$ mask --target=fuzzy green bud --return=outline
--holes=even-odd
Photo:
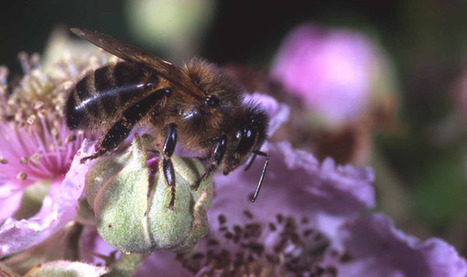
[[[204,171],[204,167],[197,159],[180,157],[174,154],[171,158],[175,172],[176,185],[174,206],[170,210],[171,190],[163,176],[160,162],[158,171],[152,176],[147,164],[148,159],[147,154],[138,136],[136,136],[131,147],[123,154],[104,157],[96,161],[91,167],[86,177],[86,192],[88,201],[94,212],[97,222],[97,228],[99,233],[105,241],[117,249],[126,252],[140,252],[145,253],[155,250],[170,250],[179,252],[191,249],[208,231],[207,211],[212,199],[212,180],[204,180],[196,191],[191,187]]]

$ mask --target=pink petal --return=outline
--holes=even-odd
[[[146,258],[141,266],[138,270],[135,276],[152,276],[156,271],[158,276],[193,276],[192,273],[180,265],[180,263],[176,258],[176,254],[169,251],[156,251]],[[101,258],[95,255],[96,254],[108,257],[116,250],[104,241],[97,232],[96,227],[86,227],[80,239],[80,253],[81,261],[87,262],[93,264],[101,264],[106,263]]]
[[[245,219],[243,211],[248,210],[255,215],[256,220],[267,222],[274,219],[277,214],[292,215],[297,218],[307,217],[314,226],[329,235],[334,233],[336,229],[347,217],[356,215],[360,212],[375,206],[374,190],[371,185],[374,179],[372,170],[368,168],[338,167],[329,159],[320,164],[313,155],[305,151],[291,149],[290,143],[284,142],[270,143],[266,147],[271,159],[262,190],[255,204],[249,200],[249,196],[254,190],[260,176],[263,164],[261,157],[258,157],[251,169],[246,172],[240,168],[228,176],[218,175],[214,177],[215,193],[209,213],[211,228],[217,230],[219,226],[217,219],[219,214],[227,214],[228,224],[241,224]]]
[[[52,184],[48,195],[44,198],[41,210],[34,216],[28,219],[17,220],[9,217],[0,228],[0,257],[18,252],[28,248],[41,242],[57,231],[76,216],[78,205],[78,200],[82,193],[84,186],[84,179],[87,166],[80,163],[80,158],[85,155],[90,154],[92,149],[85,140],[81,148],[75,156],[70,169],[61,184]]]
[[[0,185],[0,222],[3,222],[7,218],[12,216],[15,211],[19,208],[21,202],[23,191],[18,189],[18,185],[16,184],[7,183]]]
[[[100,235],[99,235],[95,226],[91,226],[89,227],[85,227],[79,241],[80,247],[79,246],[81,261],[88,262],[94,264],[99,264],[106,263],[98,256],[95,254],[109,257],[114,251],[115,253],[116,249],[112,247],[104,241]]]
[[[176,254],[172,252],[168,251],[157,251],[147,257],[142,265],[134,275],[138,277],[153,276],[157,275],[158,276],[174,277],[181,276],[187,277],[194,276],[194,274],[181,265],[179,261],[176,258]]]
[[[276,78],[291,92],[299,96],[309,105],[312,110],[331,123],[342,123],[357,118],[365,109],[369,101],[370,91],[370,85],[372,81],[373,73],[372,63],[377,57],[375,48],[369,39],[362,35],[349,30],[328,30],[312,24],[303,24],[291,31],[290,35],[286,38],[279,51],[272,66],[271,75]]]
[[[345,276],[454,276],[464,277],[467,273],[467,264],[466,260],[459,256],[455,249],[444,241],[440,239],[434,238],[429,239],[423,242],[396,229],[391,219],[382,214],[372,214],[367,216],[351,221],[344,225],[341,234],[344,244],[352,259],[349,263],[345,263],[340,266],[340,272],[345,272]]]

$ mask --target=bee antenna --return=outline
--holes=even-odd
[[[247,164],[245,168],[244,167],[244,171],[247,171],[252,165],[257,155],[254,151],[253,153],[247,162]]]
[[[264,157],[265,157],[265,161],[261,175],[260,179],[257,186],[256,190],[251,200],[253,202],[255,202],[259,194],[267,169],[267,168],[269,164],[270,156],[266,153],[259,151],[254,151],[253,154],[254,155],[248,165],[247,167],[248,169],[250,165],[251,166],[253,160],[255,159],[256,155],[258,155]]]

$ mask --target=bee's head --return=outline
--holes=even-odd
[[[265,140],[269,122],[269,119],[266,113],[260,105],[249,104],[241,109],[235,118],[235,122],[231,128],[226,154],[224,158],[223,173],[226,175],[237,168],[237,167],[246,162],[252,152],[260,149]]]

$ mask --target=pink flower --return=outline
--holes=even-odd
[[[293,150],[288,142],[269,143],[265,151],[271,155],[271,163],[264,183],[264,187],[257,202],[253,205],[249,199],[249,195],[253,189],[259,176],[258,172],[261,166],[259,160],[254,164],[251,171],[244,172],[240,170],[233,172],[229,177],[215,176],[216,193],[209,214],[212,218],[216,218],[225,210],[229,210],[229,222],[233,224],[240,224],[245,218],[243,210],[238,207],[252,208],[251,212],[261,211],[261,215],[270,218],[275,218],[277,214],[293,215],[298,219],[306,217],[320,229],[329,229],[329,233],[334,231],[335,226],[328,224],[332,221],[338,222],[375,206],[374,191],[371,185],[373,178],[373,171],[369,168],[358,169],[349,166],[345,167],[336,167],[332,159],[327,159],[321,164],[309,152],[298,150]],[[218,222],[211,222],[213,229],[218,229]],[[233,186],[236,183],[240,185]]]
[[[0,179],[2,194],[1,205],[8,208],[0,210],[0,221],[12,215],[12,211],[16,210],[19,206],[22,194],[26,188],[37,182],[50,182],[54,183],[61,182],[69,168],[71,162],[83,139],[82,135],[78,136],[71,134],[61,120],[53,119],[49,114],[39,115],[30,115],[37,121],[32,124],[26,122],[4,121],[0,122],[0,144],[5,146],[0,149],[0,153],[3,162],[0,168]]]
[[[380,214],[359,215],[375,205],[374,191],[372,186],[373,174],[370,168],[338,167],[329,159],[320,164],[310,153],[292,149],[288,143],[268,144],[268,152],[271,156],[271,167],[262,192],[256,203],[250,203],[249,198],[261,169],[260,162],[249,172],[234,172],[231,176],[215,176],[215,195],[209,214],[211,233],[192,252],[177,255],[164,252],[151,255],[138,272],[138,276],[161,270],[168,276],[197,276],[216,272],[227,275],[231,273],[260,276],[317,274],[323,276],[466,276],[467,262],[458,255],[454,248],[440,239],[430,239],[423,242],[396,229],[390,219]]]
[[[383,78],[389,79],[390,75],[382,55],[375,45],[364,35],[348,30],[339,29],[329,30],[310,24],[303,24],[294,29],[284,41],[272,65],[271,75],[278,80],[291,92],[302,98],[309,107],[312,112],[329,124],[338,125],[355,121],[367,111],[371,98],[371,93],[377,92],[374,83],[378,82],[379,86],[387,86],[389,82],[382,82],[377,78],[381,77],[380,71],[385,70]]]
[[[81,195],[84,184],[85,167],[78,162],[80,155],[75,156],[79,148],[82,155],[90,152],[90,145],[83,144],[84,134],[70,133],[63,120],[61,103],[73,74],[79,72],[75,64],[56,65],[56,74],[46,73],[26,59],[22,59],[26,74],[17,87],[13,89],[11,95],[7,94],[6,84],[0,85],[0,208],[0,257],[18,252],[43,241],[73,219],[77,211],[78,199]],[[7,79],[6,75],[0,79]]]
[[[227,268],[234,269],[237,274],[262,274],[269,275],[287,272],[288,268],[299,260],[300,266],[307,264],[306,269],[321,270],[334,270],[325,264],[326,259],[322,255],[321,248],[341,248],[341,242],[333,239],[344,222],[375,205],[374,191],[372,187],[373,174],[370,168],[358,169],[349,166],[343,167],[336,167],[330,158],[321,164],[311,155],[305,151],[293,150],[288,142],[267,145],[261,149],[271,154],[271,162],[263,189],[258,200],[254,204],[249,200],[259,177],[262,163],[258,160],[249,171],[245,172],[240,169],[227,176],[218,175],[214,179],[216,189],[211,208],[208,213],[211,229],[210,234],[190,253],[176,256],[167,252],[156,252],[148,258],[138,272],[137,276],[144,276],[156,270],[166,276],[179,276],[200,275],[217,270],[221,274],[228,274]],[[287,120],[288,109],[269,97],[256,94],[253,100],[264,103],[275,128]],[[278,257],[286,253],[291,256],[278,263]],[[311,252],[300,255],[305,250]],[[303,269],[295,268],[298,272]]]
[[[339,235],[345,247],[352,257],[347,263],[341,264],[339,270],[346,273],[346,276],[440,276],[462,277],[467,275],[467,264],[465,259],[459,256],[455,248],[439,238],[431,238],[425,241],[422,241],[415,237],[405,234],[401,231],[396,229],[391,219],[382,214],[371,214],[360,218],[346,222],[342,227]]]
[[[228,176],[214,175],[215,193],[208,215],[210,232],[191,252],[176,254],[169,252],[154,252],[137,271],[138,276],[157,274],[167,276],[240,275],[251,276],[415,276],[466,276],[467,263],[453,248],[441,239],[430,239],[424,242],[403,233],[386,216],[369,212],[376,204],[373,183],[375,177],[371,168],[358,168],[350,166],[337,166],[330,157],[320,162],[309,152],[293,149],[289,142],[269,142],[261,149],[270,155],[271,160],[262,191],[256,203],[251,203],[250,199],[260,176],[263,164],[260,156],[248,171],[237,170]],[[50,238],[47,242],[54,244],[52,235],[75,218],[88,167],[79,162],[80,158],[92,153],[92,146],[79,134],[69,133],[63,124],[60,106],[65,88],[66,70],[52,78],[32,69],[10,96],[6,94],[5,86],[1,87],[0,132],[0,198],[0,205],[5,208],[0,213],[0,257],[19,252]],[[345,78],[330,90],[324,90],[306,99],[320,111],[330,111],[332,120],[355,119],[358,106],[366,87],[364,78],[354,72],[352,63],[338,55],[338,62],[345,61],[343,66],[331,67],[322,77],[333,81],[331,73],[342,73]],[[96,232],[95,226],[83,217],[66,227],[75,226],[81,241],[69,243],[69,252],[81,253],[81,260],[97,263],[97,257],[107,262],[111,270],[128,273],[136,270],[144,255],[118,255]],[[270,134],[288,119],[289,108],[270,97],[256,94],[244,100],[262,102],[271,117]],[[334,61],[334,48],[339,54],[367,49],[361,41],[354,46],[333,46],[333,42],[342,40],[338,37],[331,39],[329,53],[323,50],[322,57]],[[28,216],[22,204],[35,190],[46,187],[45,196],[39,195],[40,207]],[[82,264],[61,261],[45,264],[54,269],[57,265],[74,268]],[[336,91],[354,84],[353,89],[334,98],[328,91]],[[108,268],[90,266],[90,270],[98,274]],[[302,74],[300,83],[306,88],[308,79]],[[148,197],[146,187],[141,195],[144,200]],[[329,103],[321,102],[320,97],[328,97]],[[363,62],[370,56],[357,55]],[[99,182],[98,178],[88,176],[91,180]],[[86,214],[83,207],[79,215]],[[121,213],[116,213],[116,218],[121,218]],[[131,266],[124,261],[134,261]],[[323,73],[316,69],[315,74]]]
[[[84,179],[87,167],[79,162],[82,157],[91,153],[92,148],[83,143],[83,146],[75,157],[70,169],[65,176],[50,184],[49,193],[43,198],[41,208],[36,214],[29,218],[25,219],[17,219],[13,217],[9,217],[5,220],[0,228],[0,257],[15,253],[24,250],[45,240],[59,230],[76,216],[78,208],[78,200],[82,193],[84,186]],[[17,193],[21,193],[19,187]]]
[[[264,186],[257,201],[252,204],[250,197],[257,183],[262,167],[259,157],[249,171],[236,170],[228,176],[218,175],[214,176],[215,192],[209,213],[210,233],[190,252],[179,254],[163,251],[155,252],[147,258],[137,272],[136,276],[146,276],[156,272],[165,276],[200,276],[204,274],[229,274],[263,276],[314,274],[320,276],[411,276],[421,273],[425,276],[464,276],[467,272],[467,263],[453,248],[441,239],[430,239],[423,242],[396,229],[390,219],[380,214],[363,214],[376,205],[373,185],[374,177],[371,168],[357,168],[350,166],[336,166],[332,159],[326,159],[321,163],[308,152],[294,149],[286,142],[266,144],[262,150],[269,153],[271,160]],[[88,230],[81,243],[83,253],[97,253],[100,257],[113,256],[112,250],[93,230]],[[284,122],[287,117],[284,109],[271,98],[256,94],[255,101],[270,103],[264,107],[269,111],[273,121]],[[88,254],[86,261],[93,261]]]

